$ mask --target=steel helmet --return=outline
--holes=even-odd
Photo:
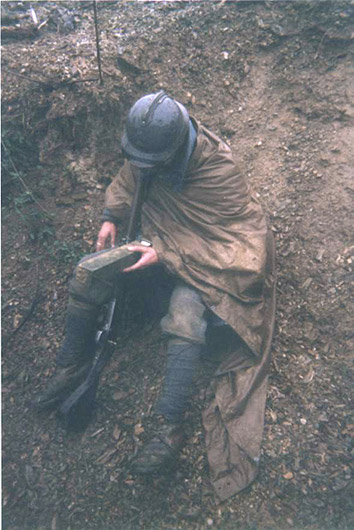
[[[139,167],[151,167],[159,164],[163,164],[171,160],[176,152],[183,143],[189,130],[189,115],[184,106],[163,92],[159,92],[147,95],[139,99],[132,107],[128,115],[122,140],[122,148],[124,153],[133,164]]]

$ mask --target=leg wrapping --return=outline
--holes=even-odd
[[[65,367],[75,364],[81,364],[90,360],[93,354],[94,348],[95,324],[97,313],[96,311],[91,313],[85,312],[81,314],[77,311],[70,311],[69,307],[66,320],[65,333],[65,338],[62,345],[57,354],[56,362],[58,366]]]
[[[156,408],[156,412],[163,415],[170,423],[180,423],[183,419],[184,413],[189,404],[190,399],[193,393],[195,377],[198,368],[201,349],[201,345],[190,343],[176,343],[169,343],[167,354],[167,367],[164,387]]]

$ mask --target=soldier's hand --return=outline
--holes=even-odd
[[[142,269],[158,263],[159,259],[157,253],[153,247],[148,247],[141,245],[130,245],[128,248],[129,251],[142,253],[140,259],[133,265],[123,270],[123,272],[130,272],[136,270]]]
[[[96,251],[104,250],[109,240],[112,248],[114,246],[116,237],[117,229],[114,223],[107,221],[105,221],[102,226],[99,232],[97,241],[96,246]]]

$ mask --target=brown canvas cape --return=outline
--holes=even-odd
[[[211,399],[203,415],[211,480],[219,500],[224,500],[248,486],[254,479],[257,472],[263,428],[268,366],[270,361],[270,348],[274,324],[274,306],[275,268],[273,239],[268,229],[262,208],[252,195],[244,178],[239,170],[229,147],[207,129],[193,120],[197,130],[197,143],[189,163],[184,188],[176,192],[163,178],[154,177],[143,209],[142,234],[152,241],[161,262],[173,273],[200,292],[206,305],[217,315],[229,324],[246,343],[223,361],[213,379],[211,387]],[[131,202],[136,178],[133,166],[127,161],[107,190],[105,207],[119,219],[125,218]]]

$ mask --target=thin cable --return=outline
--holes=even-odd
[[[97,59],[98,63],[99,77],[100,85],[103,85],[103,81],[101,67],[100,46],[97,15],[97,7],[96,0],[93,0],[94,19],[95,29],[96,39]]]
[[[31,77],[21,74],[18,73],[10,68],[2,66],[2,70],[22,79],[48,87],[50,86],[50,83]]]

